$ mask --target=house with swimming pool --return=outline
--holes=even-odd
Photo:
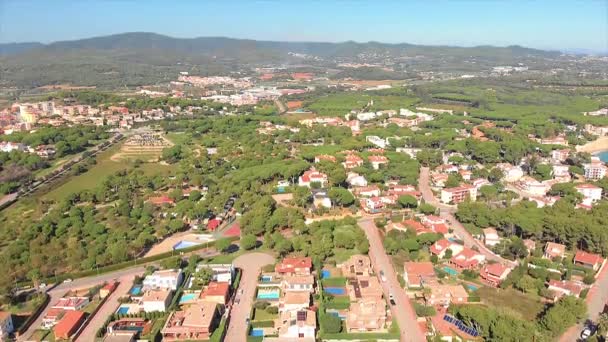
[[[284,276],[281,282],[281,287],[284,292],[301,292],[314,293],[314,275],[306,275],[302,276],[294,275],[292,276]]]
[[[279,340],[283,341],[287,340],[290,341],[294,340],[301,341],[315,341],[316,325],[316,312],[309,309],[301,309],[303,310],[298,310],[283,312],[275,322],[275,326],[278,327],[278,332]]]
[[[202,291],[199,298],[203,301],[212,302],[223,305],[227,303],[229,297],[230,289],[230,285],[227,283],[214,282],[210,282],[206,288]]]
[[[312,259],[309,257],[295,257],[291,258],[285,258],[279,263],[275,267],[275,272],[282,275],[310,275],[312,268]]]
[[[307,292],[286,292],[279,300],[279,312],[285,312],[304,309],[310,307],[311,295]]]
[[[365,275],[369,275],[373,273],[370,258],[365,255],[357,254],[352,256],[340,266],[343,275],[347,277],[352,276]]]
[[[212,270],[213,276],[212,280],[216,282],[221,282],[231,284],[235,276],[235,270],[234,265],[230,264],[198,264],[196,268],[196,272],[198,272],[204,268],[208,268]]]
[[[207,340],[219,324],[220,318],[217,308],[217,304],[212,302],[202,302],[187,306],[184,310],[180,311],[172,312],[166,322],[161,332],[163,341]]]

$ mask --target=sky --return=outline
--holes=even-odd
[[[360,42],[373,41],[392,43],[404,42],[416,44],[464,46],[487,45],[503,46],[514,45],[555,50],[578,49],[600,52],[608,52],[608,0],[426,0],[223,0],[0,0],[0,43],[35,41],[46,43],[56,41],[78,39],[127,32],[151,32],[184,38],[207,36],[289,41],[322,41],[337,42],[351,40]]]

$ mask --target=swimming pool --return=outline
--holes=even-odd
[[[131,288],[130,293],[131,295],[136,296],[140,295],[142,292],[142,285],[135,285]]]
[[[331,272],[328,270],[322,270],[321,274],[321,278],[324,279],[329,278],[331,276]]]
[[[262,329],[252,329],[250,333],[250,336],[259,337],[263,337],[264,335],[264,330]]]
[[[173,246],[173,250],[176,250],[183,249],[195,246],[201,244],[197,242],[188,241],[184,241],[182,240]]]
[[[280,291],[278,290],[272,290],[268,291],[258,291],[257,298],[258,299],[265,299],[269,300],[274,299],[274,300],[279,299],[280,295]]]
[[[443,270],[451,276],[457,276],[458,274],[458,272],[454,269],[450,267],[446,266],[442,268],[444,269]]]
[[[470,284],[468,284],[466,285],[469,290],[474,291],[478,290],[478,287],[474,285]]]
[[[117,310],[117,314],[120,314],[124,315],[128,314],[129,310],[129,307],[122,306]]]
[[[261,277],[261,281],[264,282],[271,282],[273,278],[272,277],[272,276],[265,275]]]
[[[188,293],[181,296],[179,303],[182,304],[186,302],[193,301],[198,296],[194,293]]]
[[[341,319],[341,320],[345,320],[346,318],[346,316],[345,315],[341,315],[340,312],[333,310],[327,310],[326,312],[331,315],[335,316]]]
[[[345,289],[341,287],[324,287],[324,291],[332,295],[344,295],[345,293]]]

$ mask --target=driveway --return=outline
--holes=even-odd
[[[373,267],[378,275],[380,270],[384,271],[386,282],[380,281],[382,285],[385,298],[389,298],[389,293],[393,294],[396,304],[395,306],[390,305],[393,319],[397,321],[400,329],[400,341],[408,341],[417,342],[426,340],[417,322],[417,317],[414,309],[405,292],[401,287],[392,264],[385,252],[384,247],[377,228],[371,217],[359,219],[358,223],[365,232],[370,245],[369,254]]]
[[[243,254],[235,259],[233,263],[235,267],[240,268],[242,272],[239,286],[235,298],[239,298],[239,303],[235,302],[231,309],[230,316],[230,320],[226,336],[225,341],[246,341],[247,337],[248,327],[246,321],[250,314],[257,285],[259,275],[262,267],[274,263],[275,259],[272,255],[263,253],[255,253]]]
[[[118,299],[128,294],[128,292],[133,282],[133,276],[128,275],[118,279],[120,283],[115,290],[104,303],[94,316],[89,318],[89,322],[88,324],[76,340],[77,341],[95,341],[97,331],[102,327],[108,317],[118,309],[119,305]]]

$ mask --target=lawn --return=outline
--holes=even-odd
[[[182,144],[191,141],[191,135],[186,133],[180,132],[171,132],[165,135],[166,138],[175,144]]]
[[[72,193],[83,190],[94,189],[104,179],[108,176],[120,170],[127,168],[133,168],[133,164],[125,162],[116,162],[111,160],[110,157],[120,150],[120,143],[97,156],[97,164],[92,166],[87,172],[67,179],[64,183],[58,186],[43,196],[43,199],[60,200]],[[166,173],[170,170],[170,166],[166,166],[155,163],[145,163],[139,166],[139,169],[143,170],[144,174],[150,175],[161,172]]]
[[[278,314],[273,314],[269,313],[265,310],[259,309],[255,309],[254,312],[253,321],[272,321],[277,318],[278,318]]]
[[[47,330],[39,329],[34,332],[30,338],[30,340],[39,341],[43,341],[54,342],[55,338],[54,334],[52,330]]]
[[[324,287],[341,287],[346,285],[346,278],[344,277],[330,277],[332,278],[327,278],[322,280],[322,283]]]
[[[522,318],[530,321],[535,320],[544,308],[544,304],[537,299],[524,294],[516,290],[512,289],[503,290],[482,286],[475,293],[480,296],[482,303],[499,308],[506,308]]]

